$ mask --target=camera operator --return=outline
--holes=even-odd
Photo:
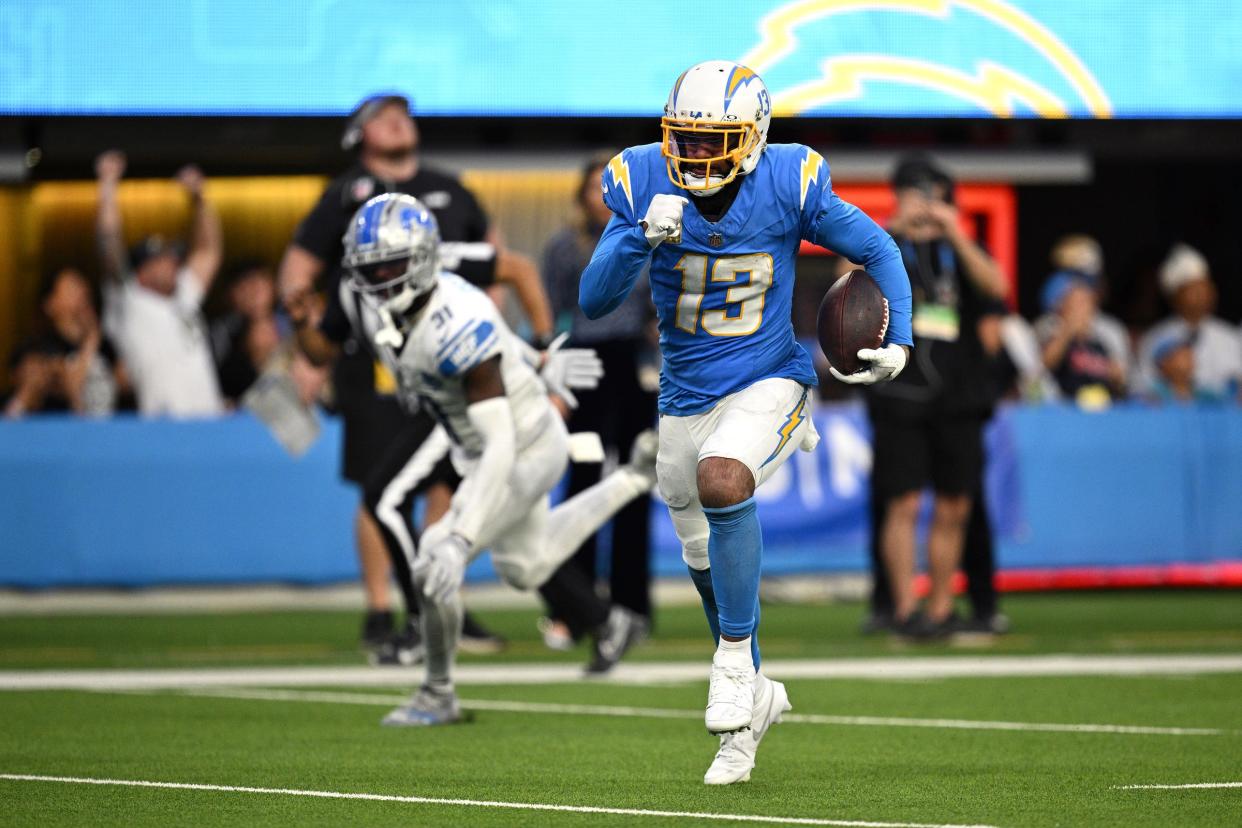
[[[954,181],[926,157],[914,156],[901,160],[892,179],[898,205],[889,228],[900,250],[912,284],[915,346],[909,366],[892,382],[869,387],[867,401],[875,442],[873,489],[879,523],[878,540],[892,599],[892,625],[899,634],[914,638],[934,638],[952,634],[958,627],[951,582],[961,560],[965,534],[981,484],[984,463],[982,433],[995,399],[990,362],[1000,345],[990,336],[986,348],[981,338],[981,322],[1004,311],[1005,282],[994,260],[963,231],[954,201]],[[934,491],[934,506],[927,544],[931,587],[925,607],[920,611],[914,589],[917,520],[922,492],[929,483]]]

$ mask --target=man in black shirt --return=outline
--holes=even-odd
[[[868,409],[874,432],[873,496],[881,519],[878,538],[892,595],[894,619],[898,631],[922,638],[949,633],[954,625],[952,579],[961,560],[965,530],[971,517],[973,496],[980,488],[983,469],[982,430],[996,400],[989,355],[979,339],[979,323],[988,315],[1004,311],[1005,283],[997,265],[960,227],[952,179],[927,159],[913,156],[900,163],[893,179],[898,204],[890,228],[911,279],[915,349],[907,367],[894,381],[868,388]],[[921,613],[914,590],[916,527],[922,489],[930,483],[934,491],[934,509],[927,542],[931,590]]]
[[[423,166],[419,153],[419,134],[405,97],[379,94],[363,101],[349,117],[341,148],[357,152],[356,163],[329,184],[320,200],[299,226],[280,266],[280,295],[296,325],[316,322],[322,335],[316,352],[306,354],[319,365],[335,361],[333,378],[343,425],[343,477],[362,487],[363,499],[356,521],[356,534],[370,612],[364,630],[364,640],[379,647],[379,661],[412,661],[419,651],[416,596],[407,560],[415,543],[411,513],[415,495],[426,492],[426,523],[432,523],[447,510],[457,478],[447,459],[416,479],[401,473],[435,424],[427,414],[406,415],[395,398],[396,382],[373,356],[369,344],[354,339],[339,288],[344,229],[358,208],[372,196],[388,191],[416,195],[435,215],[445,245],[441,252],[444,267],[481,286],[503,281],[513,286],[538,338],[551,337],[552,321],[538,272],[532,261],[491,243],[487,218],[473,196],[453,177]],[[387,555],[405,599],[408,617],[403,634],[386,642],[393,618],[387,610]],[[310,299],[321,276],[327,300],[327,309],[319,308]],[[478,628],[468,617],[463,644],[468,644]],[[495,639],[482,633],[473,637],[476,646]]]

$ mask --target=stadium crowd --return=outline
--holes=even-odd
[[[249,260],[229,264],[215,211],[202,195],[203,174],[190,165],[176,175],[195,208],[188,244],[151,235],[124,250],[115,195],[126,165],[123,154],[110,150],[99,157],[98,278],[70,265],[46,272],[38,289],[38,318],[27,337],[8,354],[9,379],[3,400],[4,416],[14,418],[36,413],[75,413],[92,417],[133,410],[148,416],[216,416],[235,410],[245,392],[269,363],[290,358],[290,324],[275,292],[274,263]],[[985,336],[1003,352],[1003,397],[1033,402],[1068,400],[1090,409],[1127,400],[1153,404],[1238,402],[1242,386],[1242,327],[1214,315],[1217,291],[1210,263],[1194,247],[1178,242],[1157,270],[1159,289],[1169,308],[1169,316],[1145,331],[1128,328],[1103,309],[1108,297],[1104,250],[1091,236],[1075,232],[1061,238],[1049,253],[1049,273],[1020,276],[1041,279],[1039,306],[1032,319],[1006,312],[1000,300],[993,320],[984,315]],[[544,272],[552,298],[570,295],[561,264],[572,252],[573,230],[547,240]],[[308,399],[318,397],[325,383],[303,363],[295,372]],[[554,306],[565,328],[576,322],[571,307]],[[932,222],[956,221],[956,211],[936,212]]]

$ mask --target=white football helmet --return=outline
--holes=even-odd
[[[662,121],[663,149],[670,181],[697,196],[706,196],[717,192],[737,176],[747,174],[755,168],[765,148],[771,116],[771,99],[762,80],[751,69],[730,61],[713,60],[693,65],[677,79],[666,104]]]
[[[351,287],[386,315],[405,313],[415,300],[433,288],[440,267],[438,226],[432,213],[412,195],[387,193],[372,198],[362,205],[352,218],[344,237],[344,252],[342,263]]]

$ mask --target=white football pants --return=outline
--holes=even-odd
[[[756,489],[799,447],[810,452],[820,440],[811,418],[812,405],[810,389],[791,379],[768,378],[721,399],[711,410],[691,416],[660,415],[659,424],[659,450],[657,466],[660,493],[668,508],[687,566],[700,571],[709,568],[708,549],[709,526],[698,497],[697,470],[700,461],[709,457],[726,457],[743,463],[753,473]]]
[[[593,486],[551,509],[549,494],[563,477],[569,461],[569,442],[565,425],[559,416],[548,417],[549,427],[530,445],[519,452],[502,502],[493,510],[494,517],[470,550],[472,558],[490,548],[495,569],[506,582],[521,590],[532,590],[543,584],[593,534],[627,503],[650,492],[648,478],[622,466]],[[460,597],[456,593],[450,601],[437,605],[424,597],[422,615],[429,683],[450,682],[462,617]],[[453,499],[449,513],[424,531],[419,548],[429,548],[452,533],[473,480],[471,468],[462,468],[464,479]]]

